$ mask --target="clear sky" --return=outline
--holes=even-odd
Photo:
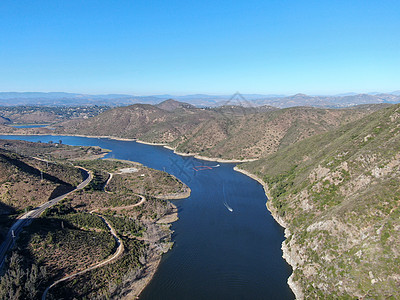
[[[238,90],[242,93],[287,94],[301,93],[316,94],[332,94],[346,92],[388,92],[400,89],[400,0],[336,0],[302,1],[298,0],[230,1],[186,0],[182,1],[122,0],[47,0],[0,0],[0,91],[59,91],[83,93],[125,93],[143,95],[167,93],[180,95],[193,93],[232,94]]]

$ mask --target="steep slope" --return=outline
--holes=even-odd
[[[323,132],[352,120],[356,120],[366,114],[366,110],[358,110],[354,111],[344,110],[336,110],[318,109],[307,107],[297,107],[288,109],[251,113],[247,113],[237,116],[229,115],[226,113],[219,114],[217,118],[208,122],[196,131],[187,136],[181,137],[181,141],[175,141],[174,144],[179,152],[193,152],[198,153],[203,156],[220,158],[237,159],[255,159],[275,152],[279,149],[310,136]]]
[[[0,124],[6,124],[11,123],[11,120],[8,118],[1,116],[0,117]]]
[[[81,172],[76,168],[70,166],[53,163],[47,163],[43,161],[20,155],[16,153],[6,150],[0,148],[0,201],[4,204],[15,209],[22,209],[28,206],[35,206],[46,201],[51,197],[55,197],[67,190],[72,190],[82,179]]]
[[[268,206],[276,217],[286,227],[287,240],[283,243],[284,255],[294,268],[292,283],[298,295],[312,298],[343,297],[348,296],[360,298],[400,298],[400,292],[400,153],[400,105],[395,105],[372,114],[324,134],[317,135],[280,150],[276,153],[255,162],[243,164],[240,167],[263,178],[268,186],[269,199]]]
[[[92,159],[101,157],[108,152],[98,147],[77,147],[66,145],[59,143],[37,143],[15,140],[6,140],[0,139],[0,215],[6,215],[12,212],[16,212],[29,206],[35,206],[44,202],[62,193],[66,190],[70,190],[83,180],[80,170],[72,166],[70,163],[78,158],[83,159]]]
[[[78,183],[82,181],[82,174],[78,169],[71,166],[52,163],[47,164],[46,162],[21,155],[5,149],[0,146],[0,243],[2,242],[14,220],[24,209],[30,209],[58,196],[72,190]]]

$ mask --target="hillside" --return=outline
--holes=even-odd
[[[54,133],[54,131],[46,127],[25,128],[21,128],[10,126],[2,124],[0,124],[0,133],[2,134],[6,134],[27,135],[50,135]]]
[[[280,110],[273,110],[262,112],[245,113],[242,115],[229,115],[226,113],[222,113],[216,118],[204,124],[197,130],[182,138],[173,142],[172,145],[176,147],[177,151],[184,152],[198,153],[202,156],[229,159],[256,159],[275,152],[279,149],[310,136],[320,133],[355,119],[359,118],[367,112],[364,110],[360,110],[353,112],[346,110],[334,110],[318,109],[307,107],[297,107]]]
[[[16,246],[10,251],[0,278],[0,299],[39,299],[47,287],[57,280],[79,271],[86,272],[59,283],[50,290],[47,299],[118,298],[128,294],[134,299],[154,273],[160,260],[162,254],[171,248],[171,232],[168,223],[177,219],[176,207],[165,199],[180,199],[190,196],[190,189],[180,181],[168,173],[148,168],[138,163],[126,161],[96,159],[107,151],[98,147],[68,146],[61,143],[37,143],[18,141],[0,140],[0,206],[1,212],[0,225],[0,240],[21,213],[53,198],[56,194],[65,193],[82,181],[81,171],[72,165],[83,166],[93,173],[93,179],[86,187],[70,194],[55,206],[46,209],[40,217],[35,219],[21,233],[16,240]],[[92,265],[99,265],[93,270]]]
[[[279,110],[275,108],[266,106],[257,108],[236,106],[224,106],[216,108],[200,109],[171,100],[163,104],[168,106],[166,110],[159,107],[146,104],[136,104],[131,106],[112,109],[90,119],[60,123],[54,132],[61,134],[79,134],[93,136],[111,136],[123,138],[133,138],[152,143],[163,143],[174,148],[179,152],[198,154],[204,156],[225,159],[253,159],[262,157],[290,144],[315,134],[323,132],[346,123],[360,118],[382,107],[380,105],[348,109],[332,110],[307,107],[298,107]]]
[[[110,108],[106,106],[99,106],[95,105],[89,106],[64,106],[60,107],[52,106],[35,106],[23,105],[21,106],[0,106],[0,124],[46,124],[55,123],[71,119],[92,117]]]
[[[178,109],[185,109],[183,108],[191,109],[195,108],[195,106],[187,103],[177,101],[172,99],[168,99],[156,105],[159,108],[168,111],[174,111]]]
[[[317,135],[280,150],[276,153],[254,162],[242,164],[240,167],[264,179],[268,186],[269,201],[268,206],[275,216],[286,228],[286,239],[283,245],[284,256],[295,269],[291,279],[296,295],[308,298],[336,298],[340,297],[396,299],[400,297],[400,197],[400,105],[395,105],[323,134]]]
[[[137,138],[151,142],[163,142],[167,143],[173,141],[180,135],[188,130],[192,129],[204,120],[208,114],[203,113],[191,114],[190,110],[183,114],[170,112],[148,104],[136,104],[129,106],[116,108],[105,112],[95,117],[85,120],[67,122],[59,124],[63,127],[55,130],[56,132],[74,134],[112,136],[126,138]]]
[[[12,121],[8,118],[1,116],[0,117],[0,124],[7,124],[11,122]]]
[[[30,209],[58,196],[72,190],[76,185],[82,181],[82,175],[80,170],[69,165],[65,165],[50,163],[19,154],[0,146],[0,243],[2,242],[9,228],[16,217],[26,209]]]
[[[82,176],[79,169],[66,165],[50,163],[29,157],[20,155],[14,152],[6,150],[0,148],[0,198],[2,203],[16,210],[31,206],[35,206],[46,201],[51,197],[54,197],[72,188],[82,181]]]

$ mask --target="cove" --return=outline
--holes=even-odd
[[[199,160],[192,157],[182,157],[163,147],[147,145],[134,142],[99,138],[91,138],[67,136],[25,136],[1,135],[1,139],[14,139],[45,142],[62,140],[63,144],[87,146],[97,146],[112,150],[106,157],[136,161],[155,169],[163,170],[176,176],[191,188],[191,196],[186,199],[172,201],[178,208],[179,220],[172,225],[174,246],[168,253],[164,255],[157,271],[149,284],[140,295],[141,300],[158,299],[295,299],[287,283],[292,268],[282,258],[281,244],[284,239],[283,230],[274,220],[265,206],[266,198],[262,186],[253,179],[233,170],[234,164],[220,163]]]

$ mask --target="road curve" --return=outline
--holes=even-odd
[[[109,207],[99,208],[91,211],[90,213],[103,211],[106,210],[120,211],[125,209],[129,209],[142,205],[146,200],[146,199],[143,195],[137,194],[136,195],[140,197],[141,200],[137,203],[131,205],[123,206],[113,207]]]
[[[105,222],[111,233],[114,237],[117,243],[118,247],[116,252],[109,258],[103,261],[93,265],[90,267],[86,269],[68,276],[62,278],[54,282],[54,283],[47,287],[43,294],[41,300],[45,300],[50,289],[59,283],[70,279],[76,276],[81,275],[87,272],[92,270],[103,266],[115,260],[123,253],[124,247],[122,242],[118,236],[115,230],[111,225],[103,216],[97,215],[99,217]]]
[[[8,232],[6,237],[0,247],[0,268],[2,268],[6,257],[6,253],[12,248],[18,235],[22,230],[22,228],[30,224],[34,218],[39,217],[46,209],[51,207],[59,202],[72,193],[85,187],[89,184],[93,177],[93,173],[90,171],[81,167],[78,167],[82,170],[86,172],[87,178],[81,183],[73,190],[67,193],[50,200],[49,201],[30,211],[21,216],[11,227]]]
[[[103,192],[109,193],[111,192],[106,191],[106,187],[112,179],[113,177],[113,173],[107,172],[109,174],[109,178],[108,179],[104,185],[103,190],[105,191]]]
[[[125,206],[113,207],[101,208],[91,211],[91,213],[96,211],[107,210],[109,209],[119,211],[125,209],[129,209],[142,205],[146,200],[146,198],[142,195],[138,194],[134,194],[138,196],[139,196],[141,200],[138,203],[130,205]],[[108,179],[104,185],[103,189],[105,193],[112,194],[112,192],[107,191],[106,188],[112,179],[114,174],[109,172],[106,172],[109,174],[109,178]],[[114,173],[117,174],[125,174],[123,173]]]

